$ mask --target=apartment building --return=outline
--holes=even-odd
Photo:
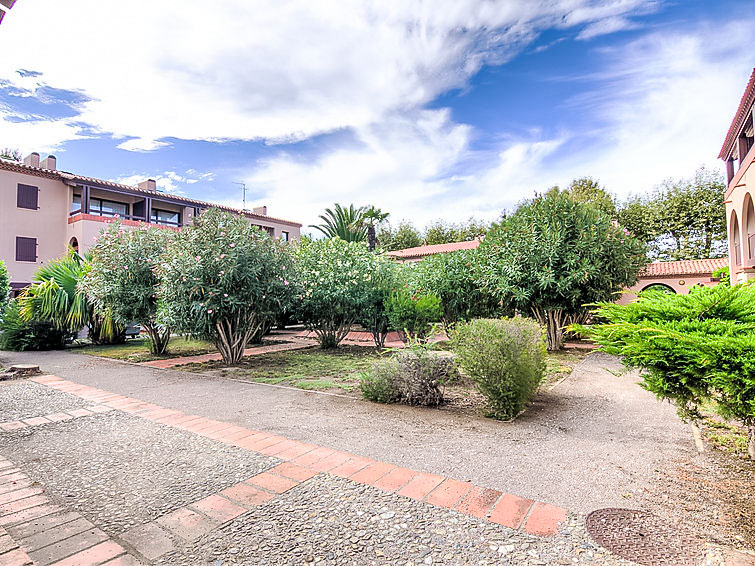
[[[143,224],[177,230],[191,222],[194,217],[212,206],[245,217],[253,224],[268,232],[271,237],[287,241],[299,238],[302,224],[269,216],[265,206],[245,211],[161,192],[153,179],[146,180],[134,187],[57,170],[56,157],[51,155],[41,161],[38,153],[31,153],[22,163],[0,159],[0,259],[5,262],[13,289],[18,290],[29,284],[36,269],[42,264],[63,255],[70,246],[82,253],[86,252],[108,221],[117,215],[125,227],[134,227]]]
[[[753,202],[755,195],[755,69],[754,69],[729,129],[719,155],[726,163],[728,186],[725,197],[728,230],[729,252],[729,262],[732,284],[755,280],[755,209]]]

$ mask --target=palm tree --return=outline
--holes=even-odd
[[[348,242],[361,242],[365,240],[367,236],[367,227],[357,225],[364,211],[364,207],[356,208],[352,203],[347,208],[343,207],[339,204],[335,204],[333,209],[326,208],[324,214],[318,216],[324,223],[317,225],[310,225],[310,227],[318,230],[329,238],[338,237]]]
[[[364,209],[363,207],[360,217],[355,224],[355,228],[366,228],[369,250],[372,251],[375,249],[377,241],[376,236],[376,230],[379,225],[386,220],[390,213],[385,213],[380,209],[374,206],[370,206]]]
[[[57,328],[72,332],[76,332],[84,326],[88,326],[90,337],[94,343],[104,342],[109,343],[122,341],[125,336],[124,329],[118,325],[108,316],[97,313],[78,283],[85,277],[89,267],[88,258],[82,256],[71,249],[66,256],[49,262],[36,271],[33,284],[24,291],[19,299],[21,316],[26,320],[46,320],[52,322]]]

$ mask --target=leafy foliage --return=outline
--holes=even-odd
[[[478,239],[485,235],[491,227],[490,223],[483,222],[471,217],[465,222],[456,224],[446,222],[442,220],[437,220],[426,227],[424,235],[424,244],[431,245],[467,241]]]
[[[618,221],[638,238],[648,244],[652,259],[669,260],[700,259],[725,256],[727,235],[724,200],[726,184],[721,174],[701,167],[691,179],[667,180],[646,197],[633,197],[619,208]]]
[[[0,349],[19,351],[61,349],[73,340],[73,334],[66,330],[58,327],[52,321],[41,321],[33,320],[29,321],[21,314],[21,306],[18,300],[12,300],[7,307],[0,322]]]
[[[315,332],[322,348],[336,347],[344,338],[352,325],[360,321],[375,304],[375,294],[373,280],[377,273],[378,258],[367,250],[367,246],[358,242],[347,242],[339,238],[316,241],[301,241],[294,254],[298,274],[297,289],[299,317],[309,329]]]
[[[750,454],[755,459],[755,285],[733,287],[725,285],[693,288],[689,294],[642,293],[636,301],[627,305],[600,303],[595,314],[606,323],[580,327],[580,331],[597,342],[605,352],[619,356],[627,367],[642,368],[643,386],[661,398],[672,400],[685,418],[699,418],[702,404],[712,403],[724,417],[741,419],[750,429],[751,437]]]
[[[291,284],[293,265],[284,245],[249,223],[246,219],[211,209],[195,219],[193,225],[183,228],[169,243],[155,272],[160,281],[158,292],[160,303],[158,319],[166,325],[195,338],[209,340],[217,347],[227,365],[239,362],[251,337],[265,325],[276,319],[282,305],[290,302]]]
[[[423,243],[423,238],[419,231],[408,221],[401,221],[395,229],[391,226],[387,226],[378,233],[378,243],[380,248],[385,251],[392,251],[421,246]]]
[[[337,203],[331,208],[326,208],[325,213],[318,216],[324,223],[317,225],[312,225],[309,227],[314,228],[322,233],[328,238],[338,237],[347,242],[364,242],[367,237],[367,226],[362,221],[364,211],[364,207],[357,208],[352,203],[346,208]]]
[[[370,206],[363,209],[359,217],[355,222],[354,228],[362,228],[366,229],[366,233],[369,251],[375,250],[377,243],[376,230],[387,218],[390,215],[373,206]]]
[[[82,256],[70,249],[68,254],[59,259],[51,260],[36,270],[33,284],[25,289],[19,299],[21,314],[27,321],[50,322],[58,329],[75,334],[84,326],[88,326],[90,339],[94,343],[117,343],[125,340],[125,328],[120,325],[107,313],[96,309],[93,303],[81,284],[91,268],[89,257]]]
[[[730,270],[729,266],[726,266],[713,271],[712,276],[714,278],[719,278],[719,284],[726,285],[730,285],[731,282],[730,277]]]
[[[19,149],[15,148],[3,147],[5,148],[0,148],[0,159],[3,159],[18,162],[22,162],[22,155]]]
[[[547,327],[548,349],[555,350],[561,349],[564,323],[568,315],[580,312],[585,304],[613,299],[620,290],[635,283],[640,269],[646,262],[644,246],[593,206],[577,202],[564,193],[554,190],[520,206],[514,213],[504,218],[486,237],[480,247],[479,275],[484,289],[501,301],[503,309],[516,309],[531,314]]]
[[[476,270],[477,250],[461,250],[455,252],[432,255],[425,258],[412,269],[412,286],[421,293],[431,293],[439,297],[442,310],[442,321],[447,332],[457,321],[480,317],[492,316],[498,309],[498,302],[495,297],[483,289],[478,279]]]
[[[445,385],[456,379],[457,371],[451,358],[433,354],[427,345],[414,343],[407,348],[396,353],[391,359],[376,363],[370,372],[363,373],[360,379],[360,389],[364,398],[373,401],[383,403],[404,403],[409,405],[440,406],[443,402],[443,392]]]
[[[474,381],[481,392],[487,398],[490,417],[503,420],[513,419],[523,411],[545,374],[546,366],[546,348],[542,328],[534,321],[520,317],[508,319],[478,319],[459,325],[452,334],[453,350],[462,369]]]
[[[610,194],[594,179],[590,177],[582,177],[572,181],[566,191],[569,196],[577,202],[579,202],[592,205],[605,214],[612,218],[616,218],[617,214],[617,209],[614,197]]]
[[[367,292],[365,301],[360,308],[360,313],[356,321],[372,334],[376,347],[381,350],[384,346],[386,337],[390,329],[390,322],[387,310],[387,304],[393,290],[399,286],[403,269],[401,265],[382,255],[376,256],[371,268],[371,285]]]
[[[172,230],[142,227],[132,230],[125,229],[118,221],[112,223],[104,230],[91,250],[91,268],[82,285],[99,310],[107,313],[122,326],[135,322],[145,329],[150,339],[152,355],[160,355],[166,351],[170,336],[170,328],[157,321],[158,308],[157,287],[159,281],[156,271],[161,255],[174,235]]]
[[[386,303],[387,315],[392,328],[398,331],[404,340],[417,340],[421,341],[425,339],[430,329],[430,324],[440,320],[442,316],[442,310],[440,300],[437,295],[430,293],[421,293],[408,289],[408,283],[405,287],[401,287],[392,292]]]

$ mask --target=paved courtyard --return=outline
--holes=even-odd
[[[611,486],[572,507],[549,480],[554,464],[544,457],[539,478],[530,468],[515,476],[511,465],[495,483],[480,481],[487,473],[471,476],[454,464],[463,454],[445,453],[448,462],[440,467],[431,453],[454,450],[452,443],[418,447],[414,461],[406,462],[404,449],[394,450],[395,437],[383,438],[379,433],[391,409],[399,439],[405,427],[423,430],[422,418],[446,418],[445,436],[454,418],[439,411],[417,411],[420,421],[399,424],[405,408],[387,408],[339,398],[202,378],[176,371],[149,369],[63,353],[52,353],[39,361],[44,370],[63,363],[88,367],[70,379],[58,374],[0,384],[0,565],[168,564],[172,565],[287,564],[491,564],[532,565],[569,564],[630,564],[596,545],[585,532],[585,511],[612,501]],[[467,441],[476,434],[484,447],[468,444],[472,467],[487,468],[497,462],[495,450],[487,458],[483,453],[489,425],[501,427],[501,447],[511,444],[526,458],[529,447],[502,425],[481,419],[459,429],[457,436]],[[670,427],[663,432],[667,450],[694,451],[688,429],[667,417],[665,406],[657,405]],[[331,437],[304,411],[297,415],[286,403],[302,403],[301,394],[323,409],[322,417],[329,426],[346,428],[349,434]],[[606,453],[616,450],[612,443],[625,443],[630,452],[648,441],[642,425],[634,438],[625,441],[621,427],[604,430]],[[593,487],[617,474],[608,456],[594,477],[586,473],[593,465],[574,458],[573,467]],[[586,364],[579,380],[559,385],[566,392],[583,391],[602,370],[601,364]],[[602,403],[635,408],[635,391],[620,389]],[[626,472],[642,482],[645,465],[653,466],[661,453],[634,463],[626,461]],[[357,428],[371,450],[343,449]],[[555,422],[553,433],[564,441],[581,423],[575,422],[567,428]],[[596,450],[582,428],[583,437],[572,440],[587,453]],[[258,427],[273,415],[284,424],[273,427]],[[362,420],[373,408],[375,425],[371,428]],[[509,487],[529,485],[538,487],[516,491]],[[341,410],[340,420],[333,413],[333,406]],[[568,483],[574,470],[562,474]],[[586,403],[600,403],[600,395]]]

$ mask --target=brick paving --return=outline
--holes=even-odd
[[[382,493],[398,502],[410,502],[418,512],[435,507],[481,523],[470,523],[469,529],[507,528],[511,540],[538,540],[555,540],[561,546],[573,536],[562,529],[571,529],[577,516],[562,508],[439,475],[401,467],[320,446],[185,413],[48,375],[29,380],[96,404],[86,409],[77,409],[0,424],[0,434],[20,434],[57,426],[68,426],[83,418],[106,419],[114,412],[194,434],[228,446],[276,459],[280,463],[233,484],[120,532],[109,535],[86,517],[55,501],[10,460],[0,457],[0,562],[3,566],[32,564],[64,566],[105,564],[109,566],[147,564],[165,559],[167,563],[194,563],[197,553],[211,556],[220,540],[232,540],[266,515],[260,510],[293,493],[293,501],[339,486],[364,486],[354,493]],[[356,543],[354,553],[374,552],[380,563],[396,563],[378,548]],[[511,544],[486,547],[479,552],[510,553]],[[510,564],[549,564],[527,556],[515,560]],[[602,558],[596,563],[629,564],[597,553]],[[312,485],[311,491],[299,491],[319,478],[333,478]],[[288,560],[284,563],[310,562],[309,556]],[[440,522],[459,522],[450,515]],[[392,517],[392,512],[381,512],[380,518]],[[238,548],[225,549],[234,557]],[[352,543],[362,539],[362,534],[351,538]],[[575,563],[594,563],[575,558]]]

